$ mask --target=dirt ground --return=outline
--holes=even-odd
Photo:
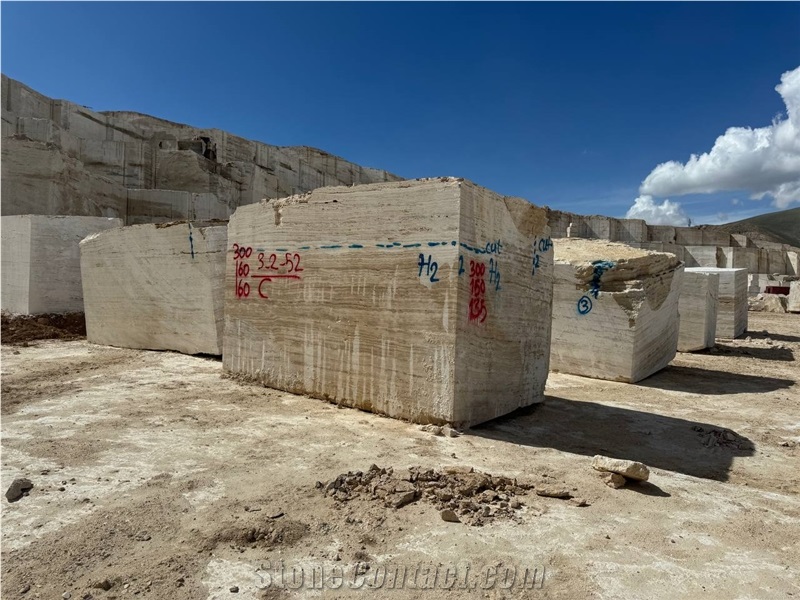
[[[751,313],[748,338],[720,343],[710,352],[679,355],[668,369],[634,386],[551,373],[545,403],[454,437],[438,436],[415,425],[222,378],[220,361],[171,353],[125,350],[61,340],[2,347],[2,489],[21,476],[34,482],[29,495],[14,503],[2,499],[2,598],[147,598],[151,599],[357,597],[370,593],[398,598],[784,598],[800,596],[800,368],[800,315]],[[640,460],[651,467],[650,482],[614,490],[589,465],[594,454]],[[564,488],[573,500],[537,496],[544,486]],[[486,519],[466,518],[463,502],[477,502]],[[454,506],[462,522],[443,521],[439,510]],[[312,588],[324,574],[326,591]]]

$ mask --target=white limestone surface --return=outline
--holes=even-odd
[[[747,269],[741,268],[728,269],[724,268],[697,268],[693,271],[719,274],[719,286],[716,333],[716,338],[731,339],[739,337],[747,330],[748,316],[748,274]]]
[[[679,310],[680,320],[678,344],[678,352],[688,352],[700,350],[714,346],[717,317],[717,310],[719,287],[719,274],[702,272],[692,268],[685,268],[682,280],[679,301]]]
[[[179,222],[166,224],[143,224],[126,227],[88,237],[81,244],[81,264],[83,276],[87,337],[91,343],[130,348],[172,350],[190,354],[222,354],[223,300],[227,230],[226,225],[210,225]]]
[[[472,425],[541,401],[548,370],[551,319],[552,251],[545,211],[521,199],[505,198],[461,179],[439,178],[423,180],[319,189],[309,194],[237,208],[229,223],[223,363],[225,370],[266,385],[412,421]]]
[[[555,253],[553,307],[553,329],[551,345],[551,370],[596,378],[628,382],[638,381],[665,367],[676,355],[678,336],[678,302],[683,265],[673,254],[646,251],[621,244],[591,240],[558,239],[554,241]]]
[[[2,240],[2,257],[1,282],[2,309],[17,314],[33,314],[82,312],[84,308],[81,280],[79,242],[89,234],[122,226],[122,220],[115,218],[66,216],[22,215],[2,216],[0,227],[0,236]]]

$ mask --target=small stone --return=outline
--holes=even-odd
[[[105,591],[109,590],[113,587],[113,583],[108,579],[104,579],[91,584],[91,587],[101,589]]]
[[[647,481],[649,477],[649,468],[642,463],[634,461],[620,459],[616,459],[599,455],[595,455],[592,460],[592,466],[595,470],[607,472],[617,473],[627,478],[642,481]]]
[[[28,478],[18,478],[13,481],[5,493],[8,502],[14,502],[22,498],[25,493],[26,492],[33,488],[33,484]]]
[[[30,592],[31,587],[29,584],[25,584],[20,590],[19,592],[22,596],[22,594],[26,594],[29,590]]]
[[[151,540],[151,536],[145,532],[141,532],[137,534],[136,533],[135,540],[140,541],[147,541]]]
[[[402,492],[391,495],[387,500],[390,506],[394,508],[398,509],[411,503],[416,499],[416,492],[412,491],[408,492]]]
[[[612,488],[617,489],[621,488],[626,485],[627,481],[626,478],[617,473],[607,472],[602,475],[603,482],[608,486]]]
[[[460,436],[461,435],[458,431],[448,426],[446,426],[442,428],[442,434],[446,437],[455,438]]]
[[[521,508],[522,504],[519,500],[515,498],[510,501],[510,506],[511,508],[516,510]]]
[[[578,507],[584,507],[588,506],[588,502],[585,499],[581,498],[574,497],[569,500],[570,503]]]
[[[71,594],[70,592],[66,592],[62,594],[62,598],[66,600],[68,600],[71,598]]]
[[[238,586],[231,586],[228,590],[232,593],[238,593],[239,591],[239,590]]]
[[[535,491],[538,496],[547,497],[557,498],[562,499],[568,499],[572,497],[570,491],[563,487],[553,486],[543,486],[541,487],[537,487]]]
[[[457,515],[454,511],[449,509],[445,509],[440,512],[440,515],[443,521],[456,523],[461,521]]]
[[[62,492],[66,490],[65,489],[64,487],[60,487],[59,486],[58,491]]]
[[[439,436],[443,435],[442,428],[439,426],[430,426],[429,430],[428,431],[434,435]]]
[[[451,466],[446,466],[441,469],[444,474],[456,475],[461,474],[468,474],[474,471],[473,467],[457,465],[453,465]]]

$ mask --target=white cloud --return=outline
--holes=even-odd
[[[788,118],[776,117],[770,126],[758,128],[732,127],[717,139],[712,149],[700,155],[692,155],[685,164],[671,161],[658,165],[645,179],[640,188],[640,194],[660,197],[699,193],[741,190],[749,192],[753,200],[771,196],[776,207],[785,208],[795,202],[800,202],[800,67],[783,74],[779,85],[775,88],[785,102]]]
[[[630,208],[626,214],[626,218],[631,219],[644,219],[648,224],[657,225],[687,226],[691,224],[687,215],[682,209],[680,204],[669,200],[664,200],[661,204],[657,204],[650,195],[643,195],[635,199],[634,205]]]

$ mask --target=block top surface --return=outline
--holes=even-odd
[[[682,263],[674,254],[636,248],[623,244],[601,240],[572,238],[553,239],[555,265],[570,265],[575,267],[576,275],[580,278],[582,274],[589,276],[593,273],[595,264],[599,262],[610,263],[604,270],[620,279],[632,279],[675,269]]]

